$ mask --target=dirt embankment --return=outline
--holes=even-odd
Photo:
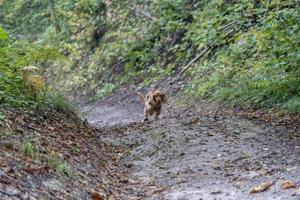
[[[190,200],[197,199],[248,199],[293,200],[300,199],[300,133],[296,125],[287,127],[279,124],[273,124],[224,113],[199,104],[192,107],[174,108],[172,99],[168,99],[170,104],[166,106],[161,119],[157,121],[141,122],[143,106],[137,97],[125,90],[121,90],[100,101],[91,105],[80,106],[81,111],[86,114],[89,124],[74,118],[56,113],[40,113],[19,111],[6,108],[1,108],[6,114],[5,118],[1,120],[0,133],[0,199],[94,199],[98,200],[107,199],[168,199],[173,200],[185,199]],[[261,193],[250,193],[251,189],[264,182],[271,183],[270,187]],[[282,183],[287,180],[292,181],[294,187],[287,189],[283,189]]]
[[[44,113],[33,111],[22,111],[6,107],[1,107],[1,111],[5,114],[5,118],[0,120],[0,199],[7,200],[24,199],[91,199],[91,197],[98,200],[104,199],[109,196],[118,200],[117,192],[113,192],[113,187],[108,188],[106,185],[112,185],[120,183],[122,174],[112,171],[109,166],[116,162],[119,150],[110,145],[104,143],[99,135],[99,130],[83,122],[75,116],[62,114],[55,112],[50,112]]]

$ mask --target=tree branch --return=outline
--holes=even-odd
[[[137,16],[137,12],[138,13],[153,21],[158,19],[152,16],[148,13],[143,10],[140,9],[135,7],[130,7],[130,9],[132,9],[135,13]]]
[[[198,60],[204,55],[205,55],[206,52],[212,48],[209,46],[205,48],[204,48],[200,54],[199,54],[193,59],[182,69],[178,75],[179,78],[192,64]]]

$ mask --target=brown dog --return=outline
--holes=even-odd
[[[141,94],[137,92],[132,90],[132,92],[133,92],[139,96],[144,103],[144,119],[142,120],[147,121],[150,114],[151,117],[155,112],[155,117],[156,121],[158,119],[161,112],[162,104],[165,103],[166,103],[166,96],[161,91],[154,89],[147,93],[145,97]]]

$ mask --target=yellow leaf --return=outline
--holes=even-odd
[[[296,187],[295,183],[294,182],[290,180],[287,180],[282,183],[282,187],[283,189],[287,189]]]
[[[262,192],[266,190],[275,183],[265,182],[264,182],[262,183],[258,186],[255,187],[251,189],[250,193],[257,193]]]

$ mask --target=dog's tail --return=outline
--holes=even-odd
[[[145,98],[144,95],[134,90],[130,89],[128,90],[135,94],[140,98],[143,103],[145,102]]]

